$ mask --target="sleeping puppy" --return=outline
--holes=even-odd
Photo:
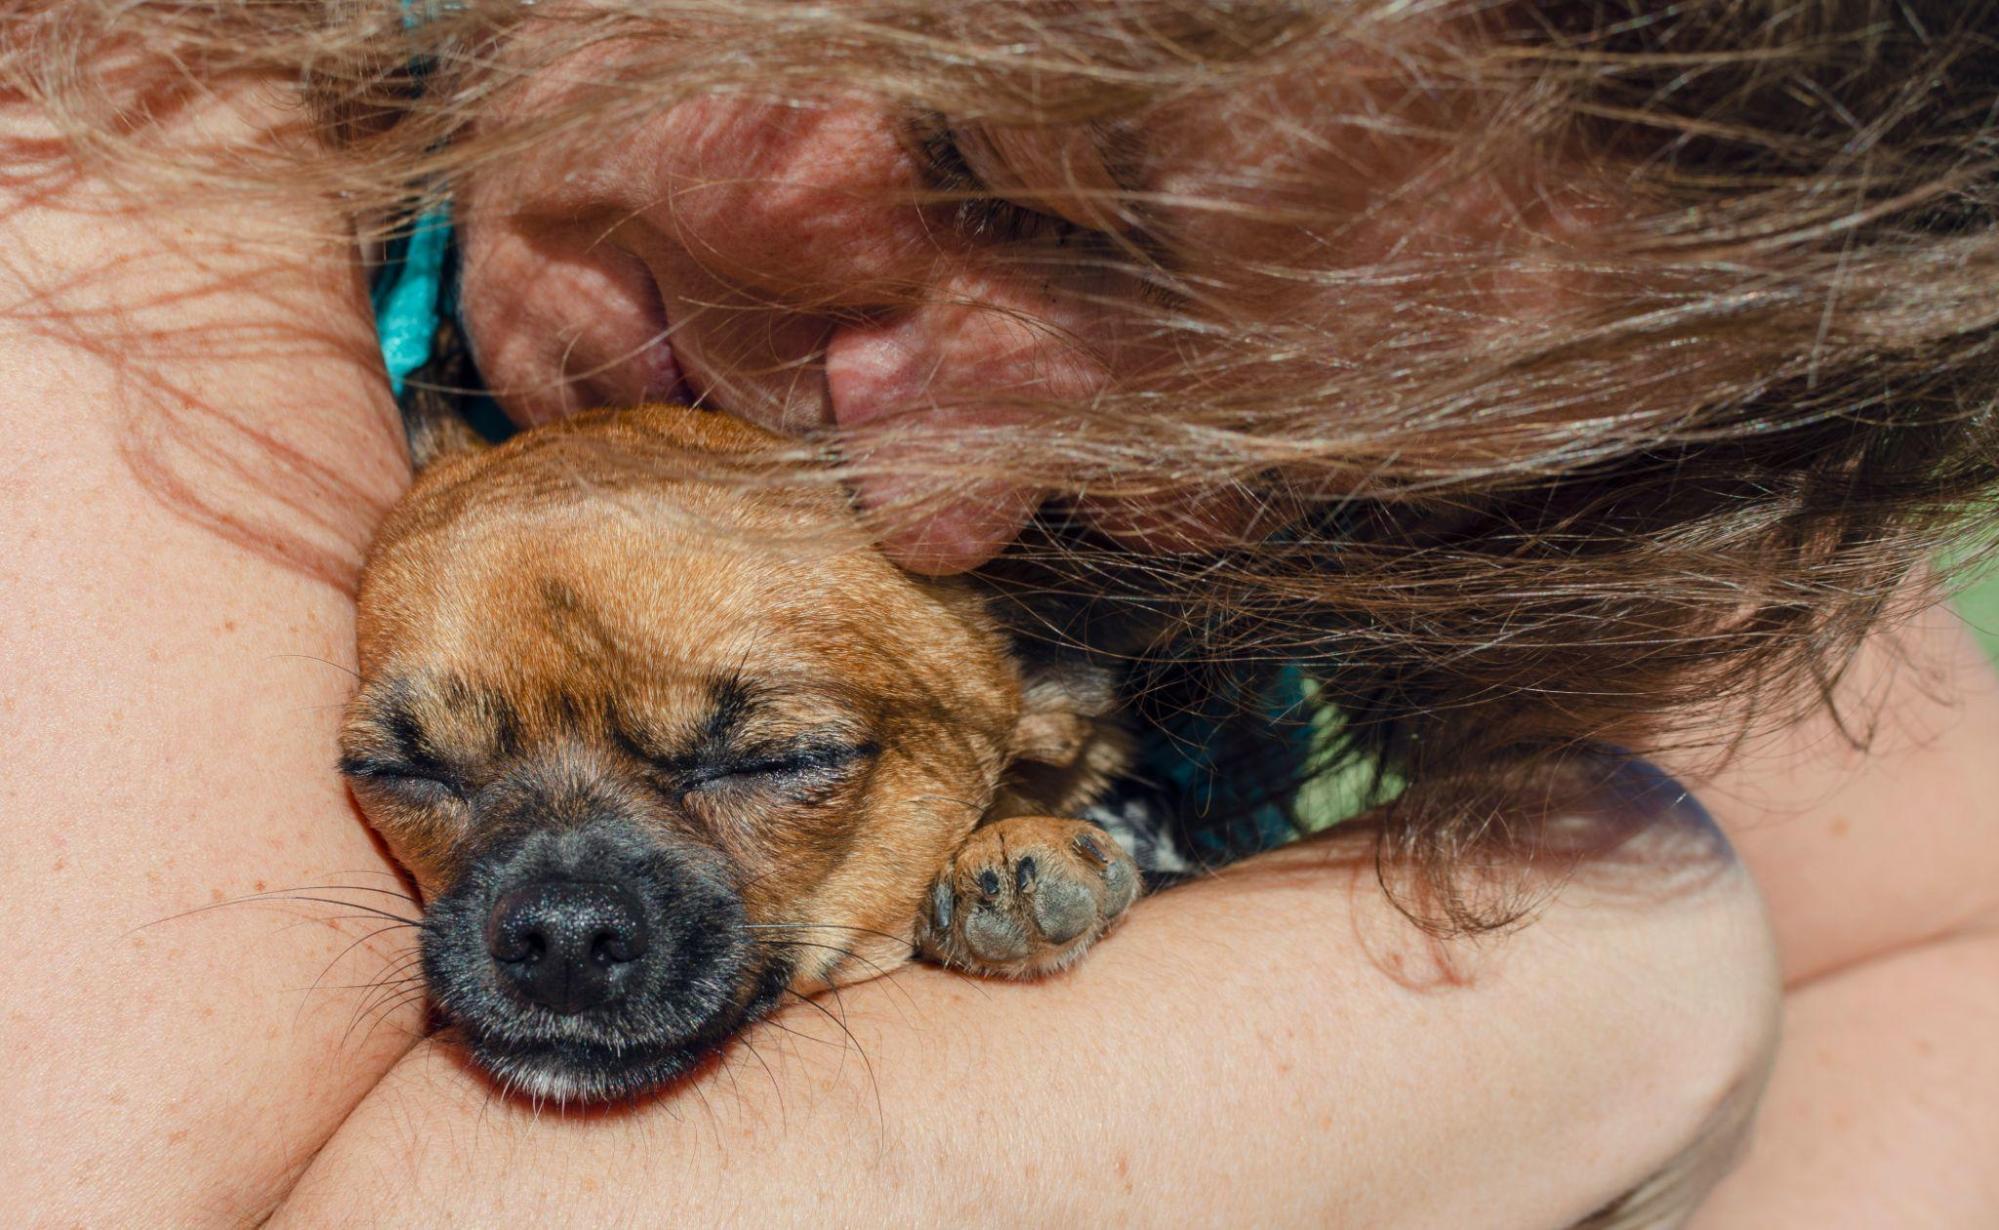
[[[764,461],[773,439],[715,414],[655,407],[578,416],[488,449],[458,449],[428,467],[379,532],[358,601],[361,684],[343,731],[341,767],[366,813],[425,896],[421,959],[433,1002],[483,1068],[506,1085],[542,1096],[601,1101],[635,1095],[682,1072],[783,997],[882,972],[916,954],[980,973],[1029,976],[1072,962],[1122,914],[1140,887],[1131,859],[1098,828],[1072,819],[1125,761],[1104,678],[1074,664],[1027,667],[970,584],[906,575],[869,547],[843,493],[829,479]]]

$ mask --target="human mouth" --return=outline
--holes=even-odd
[[[641,401],[692,405],[694,395],[671,341],[671,324],[665,309],[663,296],[656,281],[648,275],[645,283],[648,292],[644,304],[651,336],[637,356],[641,383]]]

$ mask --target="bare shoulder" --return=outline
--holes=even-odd
[[[1768,900],[1790,983],[1971,927],[1999,924],[1999,826],[1993,823],[1999,786],[1999,678],[1962,621],[1946,607],[1935,607],[1904,626],[1881,632],[1864,650],[1839,691],[1839,720],[1826,713],[1746,748],[1720,773],[1694,786],[1734,840]]]
[[[355,270],[329,211],[173,207],[95,179],[35,131],[34,116],[7,112],[0,136],[15,157],[0,191],[0,420],[7,424],[0,610],[1,745],[0,912],[36,971],[0,991],[0,1032],[11,1061],[0,1104],[17,1145],[8,1185],[25,1208],[60,1222],[248,1220],[270,1205],[349,1108],[410,1040],[407,1008],[374,1030],[363,993],[334,987],[375,982],[398,947],[382,913],[399,910],[396,881],[355,815],[334,771],[334,734],[352,652],[351,574],[372,524],[403,482],[404,464],[388,401],[372,371]],[[271,894],[333,883],[357,891]]]

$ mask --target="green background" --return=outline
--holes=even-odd
[[[1958,608],[1967,621],[1976,631],[1987,652],[1995,662],[1999,662],[1999,570],[1990,571],[1958,598]]]

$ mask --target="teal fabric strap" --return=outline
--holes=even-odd
[[[400,247],[400,260],[392,249],[390,260],[379,277],[372,297],[380,345],[394,396],[402,397],[409,375],[429,361],[444,310],[444,274],[452,227],[449,204],[437,204],[418,216]]]
[[[409,375],[430,360],[438,329],[446,310],[444,272],[450,245],[452,223],[449,204],[440,202],[417,216],[408,235],[390,246],[384,266],[378,273],[371,294],[379,341],[394,397],[402,398]],[[412,31],[424,23],[437,0],[402,0],[404,29]],[[420,60],[412,65],[420,80],[424,74]]]

